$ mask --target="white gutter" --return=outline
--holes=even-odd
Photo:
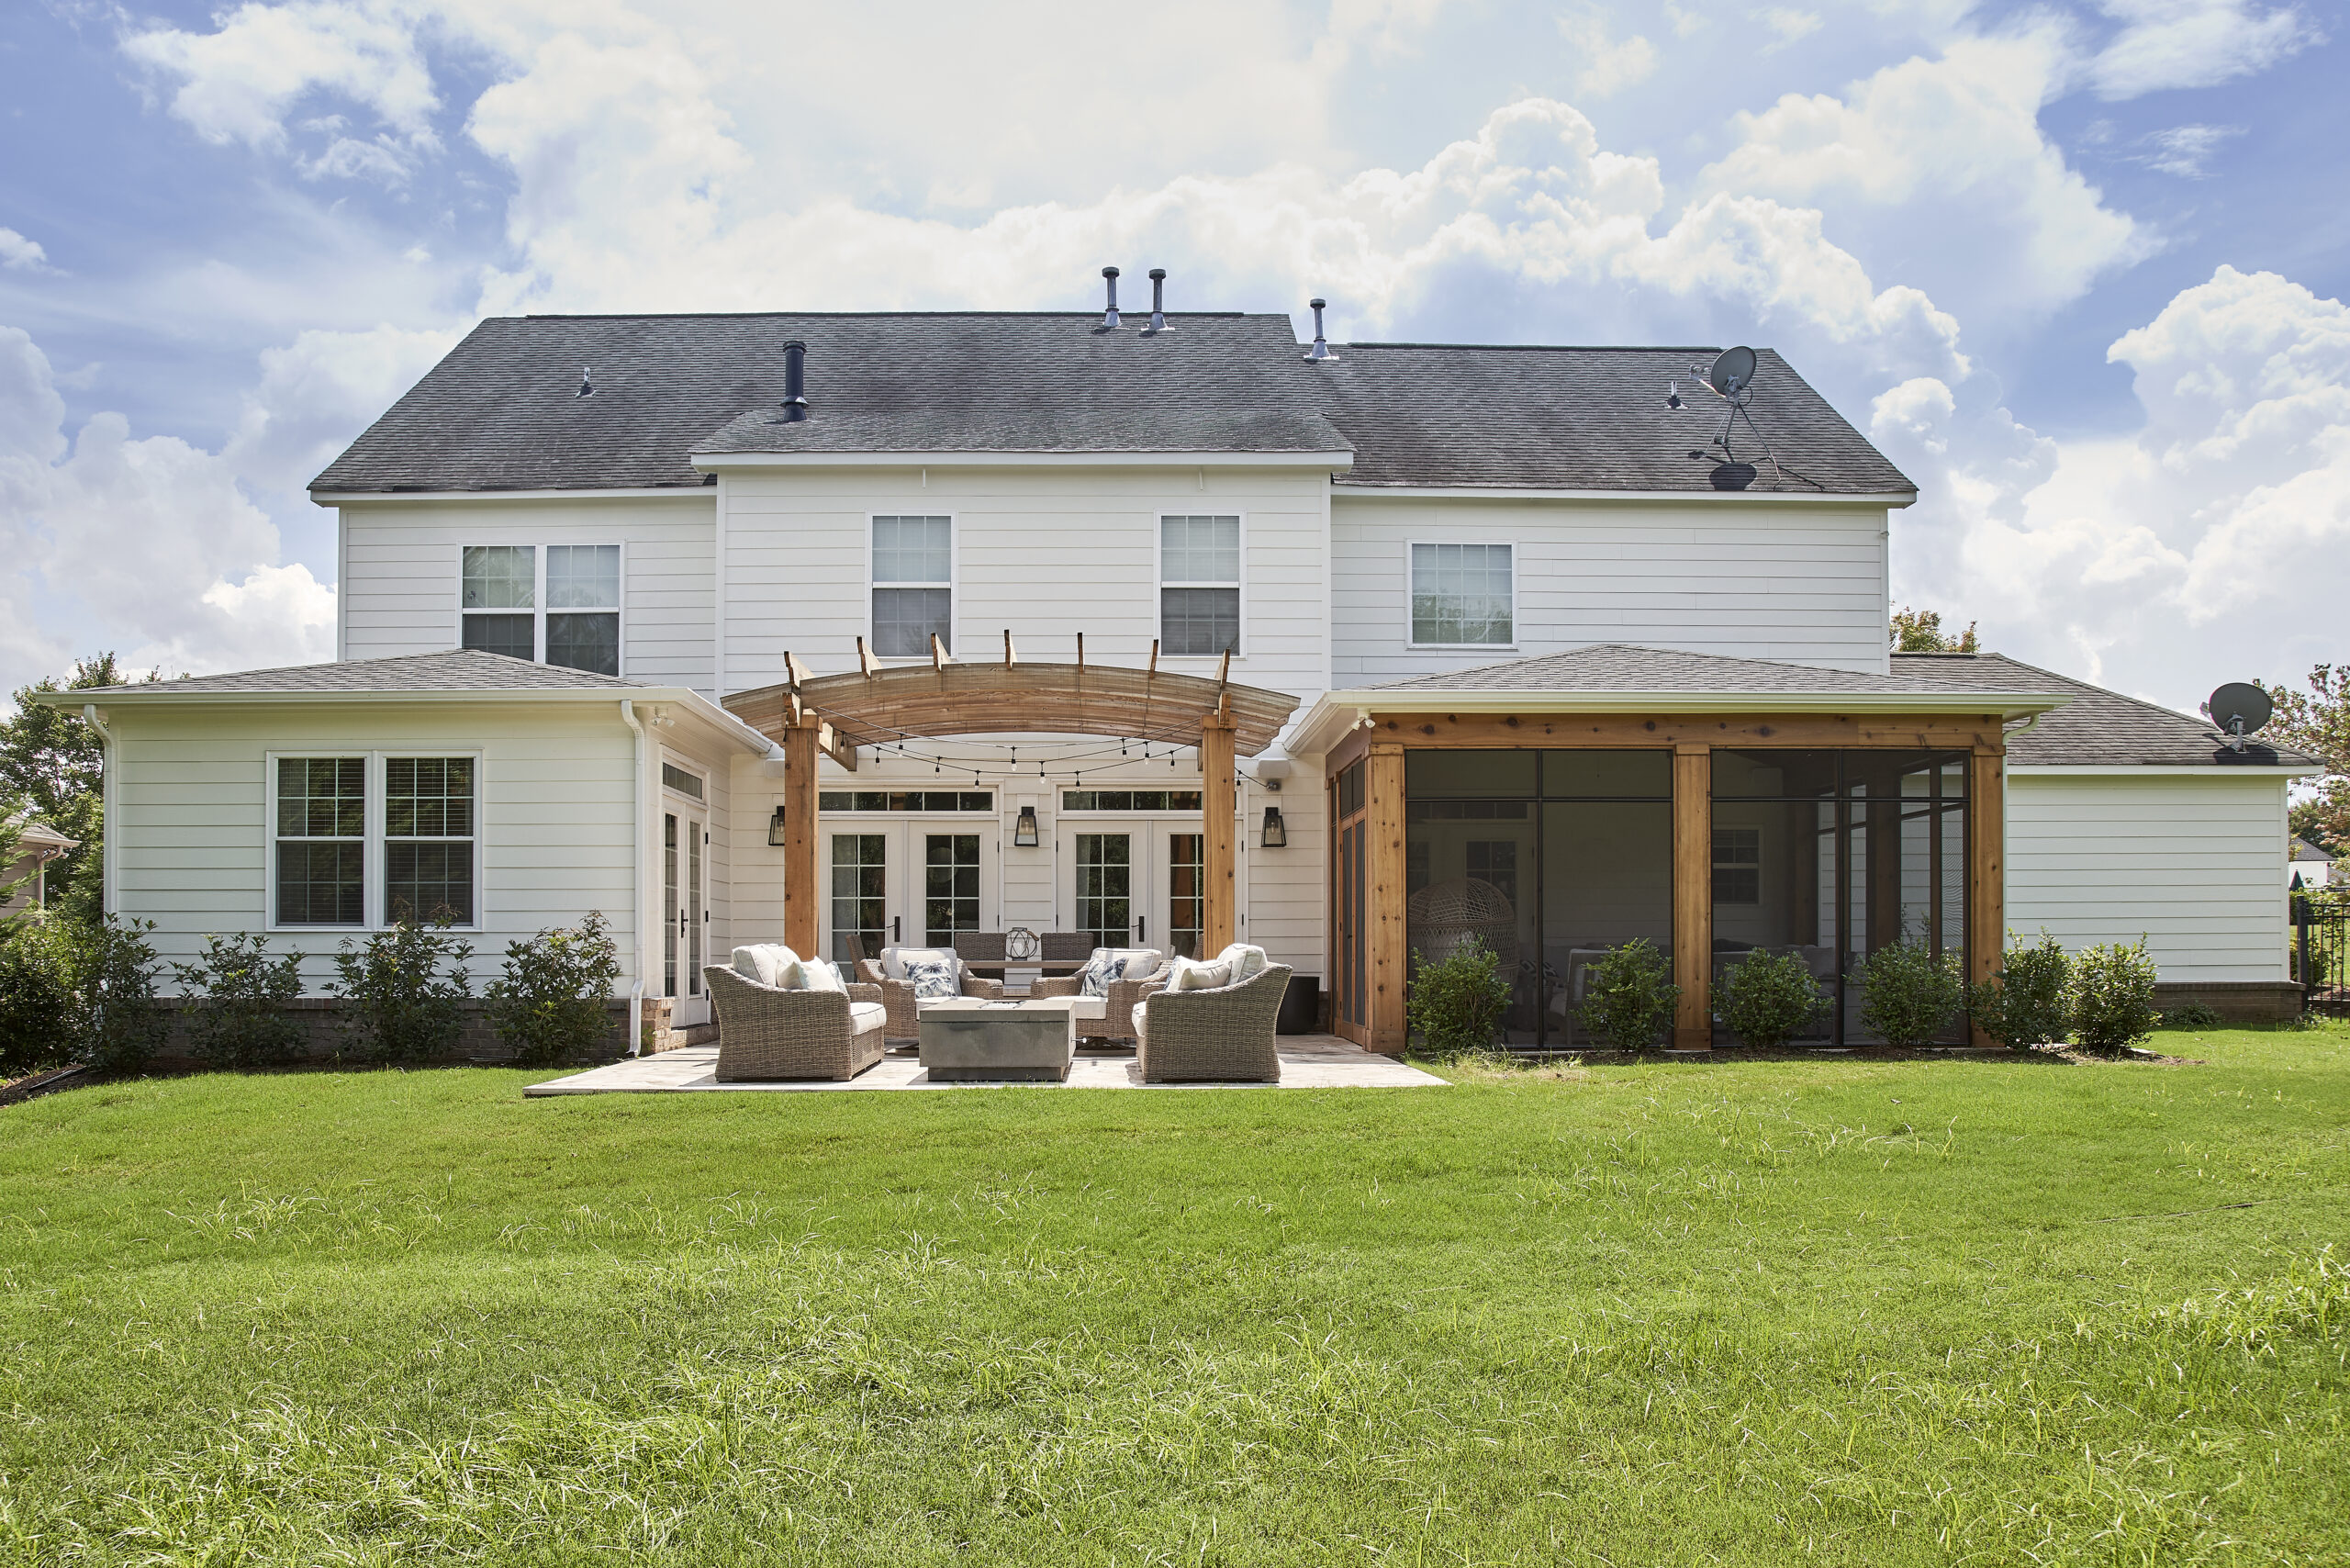
[[[632,808],[632,917],[635,983],[631,991],[629,1055],[641,1054],[643,995],[649,968],[651,947],[646,935],[648,923],[645,830],[647,734],[636,713],[634,700],[625,699],[619,703],[620,719],[633,733]]]
[[[1092,466],[1342,469],[1351,467],[1356,455],[1349,450],[1317,452],[1216,453],[1177,451],[1143,451],[790,452],[695,453],[689,458],[697,469],[799,467],[1039,467]]]
[[[102,709],[92,703],[83,704],[82,718],[100,738],[102,745],[102,809],[104,832],[101,840],[101,895],[103,914],[112,915],[118,912],[116,883],[119,860],[117,836],[121,824],[117,812],[118,771],[114,738]]]
[[[382,492],[312,490],[308,493],[315,505],[335,507],[351,504],[501,500],[542,501],[555,500],[570,502],[599,499],[689,498],[712,499],[712,490],[707,485],[684,485],[668,487],[553,488],[388,491]]]
[[[2257,764],[2225,765],[2205,764],[2025,764],[2009,762],[2006,769],[2010,776],[2129,778],[2135,777],[2177,777],[2255,778],[2263,780],[2297,779],[2321,776],[2325,770],[2316,765]]]
[[[1897,509],[1912,506],[1919,497],[1915,491],[1850,494],[1814,491],[1698,490],[1576,489],[1471,486],[1450,487],[1389,485],[1348,481],[1333,484],[1333,495],[1350,499],[1380,500],[1621,501],[1717,504],[1753,503],[1826,505]]]

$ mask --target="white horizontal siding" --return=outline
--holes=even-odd
[[[1886,510],[1881,507],[1459,499],[1369,500],[1338,492],[1332,510],[1332,654],[1334,684],[1348,688],[1614,641],[1731,656],[1785,660],[1870,673],[1886,672]],[[1515,649],[1432,650],[1409,647],[1408,545],[1446,541],[1511,543],[1517,575],[1517,624]]]
[[[2007,918],[2010,928],[2030,936],[2044,926],[2069,948],[2145,937],[2166,981],[2279,980],[2287,979],[2286,790],[2283,779],[2256,777],[2046,777],[2018,768],[2009,774],[2007,811]]]
[[[356,503],[341,508],[343,579],[339,597],[344,657],[352,659],[442,650],[457,645],[460,550],[465,545],[623,544],[622,675],[632,679],[688,686],[711,694],[714,653],[714,493],[686,492],[677,496],[518,499],[479,498]]]

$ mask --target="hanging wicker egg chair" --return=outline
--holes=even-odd
[[[1494,884],[1473,877],[1430,884],[1407,900],[1407,944],[1430,964],[1440,963],[1474,937],[1499,958],[1498,972],[1506,979],[1516,979],[1520,959],[1516,912],[1507,897]]]

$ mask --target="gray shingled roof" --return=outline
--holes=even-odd
[[[211,694],[464,692],[511,690],[520,693],[608,689],[618,694],[646,689],[641,683],[473,650],[455,650],[290,666],[156,682],[91,689],[67,693],[75,702],[130,696],[141,698]]]
[[[1778,493],[1881,494],[1912,492],[1916,487],[1774,351],[1761,350],[1750,411],[1785,471],[1775,472],[1743,420],[1730,434],[1731,447],[1756,473],[1724,472],[1719,452],[1709,450],[1727,408],[1691,370],[1709,364],[1718,350],[1707,348],[1604,348],[1348,344],[1337,363],[1322,366],[1332,420],[1357,448],[1357,462],[1337,482],[1346,487],[1430,486],[1689,491],[1735,487]],[[1686,408],[1676,412],[1664,406],[1668,388],[1676,378]]]
[[[1713,350],[1341,345],[1338,363],[1307,365],[1282,314],[1176,315],[1169,333],[1145,337],[1138,318],[1106,334],[1091,312],[492,318],[484,321],[312,483],[319,493],[699,487],[694,453],[1080,452],[1357,453],[1345,484],[1714,491],[1717,460],[1686,455],[1712,440],[1719,407],[1688,373]],[[1752,488],[1811,493],[1800,473],[1838,495],[1907,492],[1914,487],[1774,354],[1765,350],[1753,409],[1792,473],[1782,482],[1763,465]],[[785,341],[807,342],[810,420],[777,423]],[[1683,414],[1663,409],[1664,388],[1678,375],[1692,396]],[[581,369],[591,370],[595,396],[578,397]]]
[[[1425,675],[1368,689],[1380,691],[1475,691],[1667,692],[1901,695],[1922,690],[1979,689],[2005,694],[2054,691],[2055,686],[2009,685],[1971,687],[1962,680],[1922,681],[1900,672],[1883,677],[1805,665],[1606,643],[1551,655]]]
[[[2018,766],[2308,766],[2313,760],[2294,749],[2252,744],[2241,756],[2223,745],[2220,733],[2210,722],[1996,654],[1961,655],[1896,654],[1892,660],[1896,677],[1945,688],[2067,693],[2073,700],[2009,742],[2009,758]]]

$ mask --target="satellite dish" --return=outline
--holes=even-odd
[[[2228,735],[2231,745],[2243,751],[2243,738],[2262,729],[2273,716],[2273,703],[2268,694],[2254,684],[2232,681],[2215,689],[2203,709],[2213,723]]]
[[[1715,359],[1706,376],[1708,385],[1719,395],[1728,398],[1751,386],[1756,371],[1757,356],[1751,348],[1740,346],[1724,351]]]

